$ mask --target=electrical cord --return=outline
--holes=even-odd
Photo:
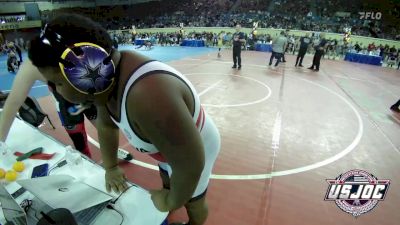
[[[24,199],[19,205],[22,210],[26,213],[27,213],[27,212],[30,208],[32,205],[32,200],[26,199]],[[14,211],[21,212],[21,210],[15,209],[5,207],[4,208],[2,204],[0,204],[0,208],[3,209]]]
[[[67,164],[67,162],[65,159],[59,162],[55,165],[49,169],[48,174],[49,175],[52,173],[50,172],[54,172],[52,171],[58,168],[60,168]]]
[[[132,187],[137,186],[132,184],[131,186],[130,186],[121,193],[115,200],[110,202],[111,203],[106,206],[107,209],[113,210],[119,214],[121,218],[121,221],[119,225],[122,225],[125,219],[123,215],[119,210],[115,209],[113,205],[118,201],[120,197]],[[34,217],[39,220],[38,215],[37,216],[38,212],[32,207],[32,200],[26,199],[24,199],[20,204],[20,206],[24,211],[26,214],[30,210],[34,211]],[[4,210],[8,210],[17,212],[21,212],[21,210],[14,209],[2,207],[0,207]],[[40,212],[43,218],[47,216],[44,212]],[[52,169],[59,167],[58,164]],[[61,164],[62,162],[58,163]]]
[[[130,186],[126,189],[114,200],[109,203],[106,207],[111,210],[113,210],[118,213],[121,217],[121,223],[118,225],[122,225],[124,221],[124,217],[122,213],[119,210],[115,209],[113,205],[118,201],[123,194],[127,192],[130,188],[134,187],[138,187],[138,186],[134,184],[130,184],[132,185]],[[64,159],[49,169],[48,174],[49,176],[55,169],[60,168],[67,164],[67,161]],[[28,205],[24,207],[23,207],[25,212],[26,212],[30,209],[34,209],[30,207],[32,206],[32,200],[29,200],[27,199],[23,201],[28,201]],[[38,218],[36,210],[34,210],[35,217]],[[41,213],[43,216],[42,212]],[[21,206],[22,208],[22,205]]]
[[[32,200],[26,199],[24,199],[20,204],[21,208],[24,209],[24,210],[26,214],[31,207],[32,205]]]
[[[124,217],[122,213],[116,209],[115,210],[114,206],[116,203],[124,193],[126,193],[130,188],[134,187],[138,187],[138,186],[134,184],[130,184],[132,185],[130,186],[126,189],[120,194],[119,195],[116,199],[112,201],[106,206],[107,208],[115,211],[121,216],[122,220],[120,224],[118,225],[122,225],[124,220]]]
[[[27,214],[28,212],[28,210],[32,210],[35,211],[34,215],[36,219],[38,219],[37,215],[36,210],[35,210],[31,207],[32,205],[32,200],[26,199],[24,200],[19,204],[23,211]],[[3,207],[1,207],[1,209],[6,210],[14,211],[16,212],[20,212],[21,214],[21,210],[9,208]]]
[[[109,203],[113,204],[117,204],[116,203],[122,195],[126,192],[132,187],[137,187],[137,186],[133,184],[126,189],[114,200]]]
[[[121,217],[121,223],[118,225],[122,225],[124,221],[124,217],[122,213],[118,210],[114,208],[111,204],[110,204],[106,206],[108,209],[116,211]]]
[[[40,220],[40,217],[38,216],[38,212],[33,208],[30,209],[34,211],[34,215],[35,219]]]
[[[2,210],[7,210],[15,212],[21,213],[21,210],[14,209],[2,207],[0,207]],[[8,221],[5,217],[5,223],[6,221],[5,225],[10,225],[8,224],[12,225],[15,223]]]
[[[33,216],[38,220],[39,220],[38,214],[36,210],[32,207],[33,203],[33,201],[29,199],[26,199],[24,200],[20,203],[21,209],[22,207],[27,215],[29,210],[35,211],[34,212]]]

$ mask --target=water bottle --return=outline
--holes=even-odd
[[[71,171],[72,175],[75,177],[84,179],[86,176],[86,170],[84,166],[84,162],[82,156],[78,151],[74,150],[71,146],[68,146],[65,148],[66,152],[65,158],[67,162],[67,164],[68,166]]]
[[[66,157],[67,163],[71,166],[78,166],[82,164],[83,164],[83,160],[80,153],[72,148],[71,146],[67,146],[66,149]]]
[[[5,142],[0,141],[0,159],[4,167],[5,166],[7,168],[11,168],[13,164],[14,163],[16,158],[13,154],[13,153],[10,148],[9,148]]]
[[[6,156],[9,152],[9,148],[8,147],[5,143],[5,142],[0,141],[0,154],[2,158]]]

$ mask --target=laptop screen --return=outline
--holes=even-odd
[[[0,185],[0,201],[2,210],[6,221],[14,221],[16,218],[21,217],[26,221],[26,215],[25,213],[19,205],[12,197],[8,192],[3,185]]]

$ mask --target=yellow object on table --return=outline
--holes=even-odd
[[[15,181],[17,179],[18,175],[18,173],[13,170],[8,170],[10,171],[7,171],[5,175],[5,179],[10,182]]]
[[[4,169],[0,168],[0,179],[3,179],[5,177],[6,171]]]
[[[17,163],[16,161],[13,165],[13,169],[17,172],[22,172],[25,168],[25,166],[23,162],[19,161]]]

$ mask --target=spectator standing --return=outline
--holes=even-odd
[[[300,47],[296,61],[295,67],[296,66],[297,68],[297,64],[299,67],[303,67],[302,62],[311,42],[310,34],[307,32],[305,36],[300,38]]]
[[[238,68],[239,71],[241,68],[241,50],[242,46],[245,42],[245,38],[244,33],[240,31],[241,29],[241,25],[239,24],[237,24],[235,28],[236,30],[236,31],[233,35],[233,60],[234,66],[233,64],[232,68]]]
[[[325,33],[321,33],[320,36],[320,42],[315,48],[315,52],[313,60],[313,62],[312,66],[307,69],[310,69],[315,71],[319,71],[320,66],[320,62],[321,58],[325,51],[327,46],[327,41],[325,38]]]
[[[356,44],[355,43],[354,48],[357,53],[361,51],[362,49],[360,45],[359,45],[357,41]]]
[[[288,42],[286,37],[285,36],[285,32],[283,31],[282,30],[280,34],[274,41],[273,39],[272,48],[272,52],[269,63],[269,66],[273,65],[272,64],[273,59],[276,58],[277,60],[275,64],[275,67],[277,67],[282,58]]]

